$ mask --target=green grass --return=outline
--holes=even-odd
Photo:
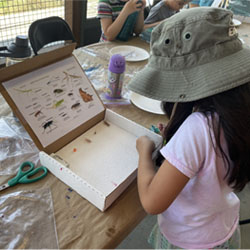
[[[64,6],[64,0],[49,0],[51,1],[45,0],[0,0],[0,15],[12,14],[13,13],[29,11],[39,10],[47,8],[50,8]]]

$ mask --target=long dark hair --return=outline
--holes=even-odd
[[[178,103],[174,114],[165,129],[163,135],[165,144],[169,141],[187,117],[194,111],[201,112],[208,120],[208,116],[212,116],[212,124],[208,124],[214,131],[217,146],[224,160],[227,171],[225,178],[230,186],[237,191],[241,191],[250,180],[250,83],[248,83],[232,89],[197,101],[182,103]],[[220,141],[221,128],[223,130],[226,142],[227,142],[229,157],[224,153]],[[175,103],[162,102],[162,106],[167,116],[169,117]],[[159,156],[156,161],[157,166],[162,162],[163,158]],[[217,114],[218,121],[216,121],[215,114]],[[230,159],[234,164],[229,164]]]

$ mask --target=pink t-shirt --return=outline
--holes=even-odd
[[[161,153],[169,162],[190,179],[184,188],[168,209],[158,216],[158,221],[160,229],[162,233],[170,243],[182,248],[197,248],[201,249],[214,247],[223,243],[231,237],[237,227],[239,219],[239,209],[240,203],[238,198],[233,192],[224,179],[226,172],[226,167],[220,154],[215,152],[213,145],[215,140],[213,131],[210,129],[211,134],[210,136],[207,120],[201,113],[195,112],[188,117],[168,143],[161,149]],[[224,152],[228,153],[226,143],[222,132],[221,143]]]

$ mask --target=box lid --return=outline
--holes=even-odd
[[[12,109],[34,141],[36,145],[39,149],[48,153],[56,152],[59,149],[74,139],[104,118],[105,112],[105,108],[94,88],[82,69],[77,60],[72,53],[76,44],[71,44],[61,48],[42,54],[2,69],[0,71],[0,91]]]

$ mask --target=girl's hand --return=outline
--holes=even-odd
[[[152,155],[153,150],[154,152],[155,146],[155,145],[153,141],[151,140],[146,136],[142,136],[138,138],[136,142],[136,148],[139,154],[139,155],[144,154]]]

